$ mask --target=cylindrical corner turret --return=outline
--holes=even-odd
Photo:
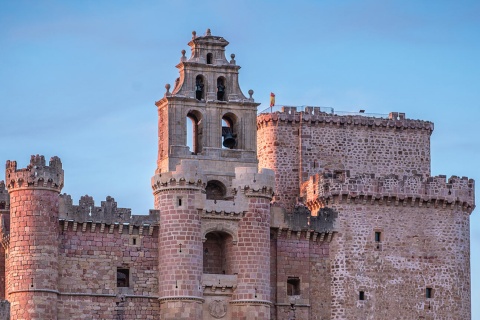
[[[31,157],[30,164],[25,169],[17,169],[17,161],[7,161],[6,168],[6,186],[10,196],[10,243],[6,253],[8,257],[6,265],[7,272],[6,287],[6,298],[11,302],[11,317],[15,319],[57,319],[58,271],[58,234],[59,194],[63,186],[64,176],[61,162],[58,157],[52,157],[47,167],[43,156],[36,155]]]
[[[235,254],[234,263],[237,275],[237,287],[231,301],[233,319],[270,319],[270,307],[271,303],[270,290],[270,202],[273,196],[275,182],[274,171],[267,169],[263,169],[258,172],[256,168],[243,167],[245,168],[236,168],[235,172],[236,176],[231,185],[237,190],[237,201],[246,201],[249,208],[239,223],[238,232],[238,241]]]
[[[200,214],[198,210],[204,197],[206,180],[199,172],[198,161],[191,161],[183,160],[174,172],[159,173],[152,178],[152,184],[155,200],[155,208],[160,210],[158,246],[160,259],[158,269],[160,309],[160,319],[203,319],[203,303],[201,282],[203,271],[203,249]]]

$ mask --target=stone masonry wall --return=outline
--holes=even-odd
[[[429,319],[470,319],[469,213],[454,205],[440,206],[421,206],[409,203],[394,205],[378,204],[378,202],[364,204],[362,201],[348,203],[346,197],[342,203],[335,201],[332,207],[339,211],[338,223],[339,233],[333,240],[330,247],[332,288],[332,310],[331,319],[418,319],[422,317]],[[426,299],[426,287],[433,288],[433,298]],[[381,232],[381,242],[375,242],[375,232]],[[359,291],[364,291],[365,301],[359,301]]]
[[[352,175],[363,173],[409,175],[418,174],[426,177],[430,175],[430,137],[434,125],[430,122],[400,118],[393,112],[388,119],[358,116],[339,116],[318,112],[308,109],[304,112],[296,112],[294,108],[285,108],[284,112],[280,112],[260,115],[257,120],[259,167],[271,168],[276,171],[276,194],[274,200],[283,204],[287,209],[291,210],[299,193],[299,183],[306,181],[308,177],[326,169],[332,172],[336,170],[347,170]],[[301,176],[297,173],[301,170]]]
[[[329,256],[329,246],[328,242],[313,241],[306,238],[305,232],[288,234],[283,231],[275,240],[276,256],[271,257],[275,262],[276,268],[275,272],[276,276],[276,282],[272,284],[276,293],[276,312],[272,319],[279,320],[287,320],[292,319],[294,312],[296,319],[314,320],[330,318],[330,309],[331,293],[329,267],[330,263]],[[288,278],[298,278],[300,281],[300,295],[287,295],[287,282]],[[295,311],[291,310],[294,304]]]
[[[128,227],[120,229],[120,225],[104,226],[100,224],[84,223],[76,226],[71,222],[65,227],[65,221],[62,226],[59,271],[60,276],[59,285],[60,294],[57,319],[157,319],[159,311],[158,294],[158,228],[154,229],[152,234],[145,232],[140,235],[138,227],[133,228],[131,234]],[[117,287],[117,268],[124,268],[129,269],[130,276],[129,287]]]

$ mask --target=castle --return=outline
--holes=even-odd
[[[315,107],[271,109],[259,114],[251,89],[245,97],[238,83],[239,68],[232,53],[230,61],[225,56],[226,40],[207,31],[203,36],[193,35],[190,43],[191,55],[188,59],[184,50],[177,66],[180,76],[156,104],[158,112],[158,150],[157,169],[151,181],[155,206],[147,215],[137,216],[110,197],[98,205],[92,197],[85,196],[75,205],[69,195],[60,194],[65,180],[61,160],[55,156],[47,163],[42,155],[33,156],[27,168],[19,169],[15,161],[7,161],[5,179],[0,184],[0,206],[2,241],[0,264],[0,317],[15,319],[205,319],[270,319],[274,320],[381,319],[470,319],[470,262],[469,217],[474,208],[474,180],[463,177],[430,176],[430,137],[433,131],[433,122],[408,119],[403,113],[393,112],[383,118],[361,114],[342,115],[331,110]]]

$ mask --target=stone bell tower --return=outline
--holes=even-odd
[[[247,315],[269,320],[270,292],[269,240],[270,224],[270,201],[273,194],[274,174],[270,169],[259,169],[256,148],[256,116],[258,104],[252,98],[253,90],[249,90],[247,98],[242,92],[238,82],[239,67],[233,53],[229,62],[225,56],[225,48],[229,43],[223,37],[212,36],[209,28],[204,36],[197,36],[195,31],[189,44],[192,54],[188,59],[184,49],[178,66],[180,77],[176,79],[173,91],[168,83],[164,97],[156,103],[159,119],[159,144],[156,174],[152,179],[152,186],[155,198],[155,208],[160,210],[159,249],[159,290],[161,319],[246,319]]]

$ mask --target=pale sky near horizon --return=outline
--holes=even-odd
[[[480,81],[480,1],[392,1],[378,0],[356,1],[190,1],[0,1],[0,161],[17,160],[20,168],[27,165],[31,154],[56,155],[62,159],[65,172],[65,192],[71,194],[75,204],[81,195],[93,195],[97,205],[109,195],[115,198],[119,207],[130,207],[135,214],[146,214],[154,203],[149,181],[155,170],[157,146],[157,115],[154,102],[163,96],[166,82],[172,85],[178,75],[175,65],[179,62],[182,48],[190,52],[187,44],[194,29],[200,36],[210,27],[213,35],[222,36],[231,43],[226,49],[227,58],[234,52],[240,69],[240,84],[244,93],[253,88],[255,101],[263,103],[259,109],[268,108],[270,91],[275,92],[277,104],[326,106],[342,111],[357,111],[364,108],[368,113],[387,114],[392,111],[405,112],[408,118],[433,121],[436,127],[431,139],[432,175],[457,175],[480,179],[479,157]],[[480,214],[476,209],[471,217],[472,319],[480,318]]]

